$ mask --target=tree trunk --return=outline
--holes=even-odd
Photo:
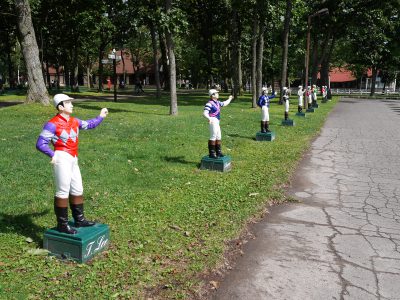
[[[73,51],[73,66],[72,64],[73,72],[73,78],[71,86],[71,91],[78,92],[79,92],[79,85],[78,76],[79,72],[78,59],[78,50],[76,45]]]
[[[156,31],[153,22],[151,22],[150,25],[150,30],[152,42],[153,53],[154,73],[156,89],[156,97],[159,98],[161,97],[161,88],[159,72],[158,56],[157,58],[158,53],[156,35]]]
[[[253,108],[257,107],[257,95],[258,97],[257,88],[257,58],[257,40],[259,28],[258,21],[256,18],[253,22],[253,28],[252,49],[252,61],[251,78],[251,82],[252,102],[252,106]]]
[[[238,58],[239,56],[239,52],[238,45],[239,41],[238,18],[238,14],[235,8],[234,8],[232,12],[232,53],[233,83],[233,88],[232,93],[235,99],[236,99],[239,93],[240,86],[239,79],[239,72],[238,74],[239,68],[238,64],[239,62]]]
[[[207,37],[206,37],[208,41],[206,46],[207,56],[207,61],[208,77],[210,85],[209,87],[214,87],[215,83],[214,82],[214,78],[212,70],[213,66],[213,41],[212,34],[207,31]]]
[[[87,74],[87,87],[89,91],[91,87],[91,69],[89,65],[88,64],[86,72]]]
[[[328,50],[321,61],[321,85],[328,86],[329,84],[329,79],[330,59],[332,55],[334,47],[336,41],[335,37],[333,37]]]
[[[320,76],[321,82],[321,86],[328,86],[329,76],[329,61],[327,60],[323,60],[321,64]]]
[[[77,63],[74,68],[74,75],[73,75],[74,77],[73,82],[74,80],[73,91],[75,92],[79,92],[79,81],[78,77],[79,73],[79,68]]]
[[[98,92],[102,92],[103,90],[103,65],[102,61],[104,53],[104,49],[102,45],[101,44],[99,51],[99,62],[98,60],[99,65],[98,72]]]
[[[329,43],[332,35],[332,27],[329,27],[325,35],[323,42],[319,46],[318,37],[314,34],[313,43],[312,65],[311,74],[311,80],[312,84],[317,84],[319,68],[320,65],[322,67],[323,64],[328,64],[329,68],[329,63],[335,41],[334,36],[331,43]],[[318,50],[320,47],[320,55],[318,55]],[[323,80],[321,73],[321,81]],[[319,84],[322,85],[322,83]]]
[[[160,78],[160,82],[164,87],[162,88],[166,91],[170,90],[169,89],[169,80],[169,66],[167,50],[166,42],[164,36],[164,35],[166,35],[159,31],[160,49],[161,53],[162,67],[162,78]]]
[[[273,93],[275,93],[275,71],[273,61],[274,63],[275,55],[275,43],[272,42],[271,44],[271,48],[270,63],[269,63],[271,67],[270,73],[271,87]],[[275,22],[272,22],[271,35],[274,35],[275,31],[276,31]]]
[[[58,91],[60,88],[60,78],[59,65],[57,64],[56,68],[55,66],[56,74],[56,82],[55,86]],[[65,77],[65,74],[64,75]]]
[[[261,23],[260,22],[259,29],[258,39],[257,52],[257,68],[256,66],[257,72],[257,77],[256,81],[257,83],[256,88],[258,93],[261,93],[263,82],[262,69],[263,71],[263,61],[264,43],[264,39],[265,25]]]
[[[87,87],[89,91],[92,86],[91,81],[91,65],[90,60],[89,53],[87,53],[86,60],[86,66],[87,82]]]
[[[375,88],[377,73],[377,68],[378,67],[374,66],[372,68],[372,74],[371,87],[370,96],[373,96],[375,93]]]
[[[291,17],[292,2],[291,0],[287,0],[286,2],[286,6],[285,19],[283,36],[282,43],[282,68],[281,72],[280,91],[280,103],[284,102],[283,101],[283,87],[286,86],[287,78],[287,70],[288,50],[289,32]]]
[[[237,63],[237,67],[238,85],[238,91],[239,95],[243,96],[243,83],[242,64],[242,50],[240,38],[240,31],[239,34],[238,48]]]
[[[126,83],[126,72],[125,63],[123,50],[121,48],[120,53],[123,68],[122,75],[122,79],[125,85]]]
[[[11,44],[10,37],[9,35],[6,35],[6,47],[7,57],[8,75],[8,81],[10,88],[15,88],[12,86],[13,70],[13,64],[11,56],[12,50]],[[4,77],[4,79],[4,84],[6,81]]]
[[[239,12],[237,15],[237,34],[238,32],[237,41],[237,71],[238,87],[238,91],[239,95],[243,96],[243,83],[242,64],[242,46],[241,37],[242,29],[240,17]]]
[[[167,48],[169,59],[169,69],[170,77],[169,75],[171,104],[170,109],[170,115],[174,115],[172,116],[178,115],[177,95],[176,90],[176,70],[175,53],[173,37],[173,34],[167,30],[166,32],[166,36]],[[172,6],[172,0],[166,0],[165,5],[166,13],[169,14]]]
[[[31,11],[29,3],[29,0],[15,0],[18,18],[18,27],[20,35],[20,41],[23,53],[27,71],[28,82],[29,86],[26,101],[27,103],[34,102],[39,102],[45,105],[50,104],[50,98],[44,82],[41,65],[39,59],[39,52],[31,17]]]
[[[314,34],[313,39],[313,45],[312,58],[311,77],[311,85],[317,84],[316,83],[318,75],[318,48],[319,44],[318,43],[318,38],[316,34]]]
[[[50,76],[49,67],[49,63],[46,59],[46,65],[45,63],[46,69],[46,79],[49,90],[51,90],[52,89]]]

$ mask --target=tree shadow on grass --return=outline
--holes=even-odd
[[[16,233],[23,236],[31,238],[35,243],[41,247],[43,246],[42,234],[47,228],[39,226],[34,223],[33,218],[42,216],[48,214],[49,210],[47,210],[37,213],[29,213],[18,215],[11,215],[0,213],[0,233]]]
[[[245,136],[237,134],[232,134],[226,133],[226,137],[227,136],[235,138],[239,138],[251,140],[256,140],[255,137]]]
[[[116,103],[127,103],[147,105],[157,105],[169,107],[171,104],[170,96],[169,93],[163,93],[160,99],[156,97],[155,93],[150,92],[142,95],[135,95],[127,93],[125,94],[120,94],[119,92],[118,98]],[[209,100],[206,92],[196,91],[187,93],[183,92],[178,92],[177,96],[178,100],[178,106],[204,106]],[[84,95],[76,97],[76,100],[90,101],[94,101],[98,102],[103,101],[113,102],[112,94],[105,96],[91,96]],[[220,100],[220,101],[224,101],[228,98],[228,94],[222,94]],[[248,99],[235,99],[234,102],[248,102]]]
[[[0,102],[0,108],[12,106],[24,103],[22,102]]]
[[[166,113],[161,113],[149,112],[130,110],[122,109],[108,108],[109,113],[130,113],[147,114],[156,115],[165,116],[168,114]],[[105,106],[94,106],[84,105],[77,103],[75,103],[75,106],[81,108],[91,110],[99,111]]]
[[[198,163],[193,161],[189,161],[185,159],[184,160],[184,156],[177,156],[173,157],[167,156],[163,156],[162,159],[168,162],[184,164],[188,164],[195,165]]]

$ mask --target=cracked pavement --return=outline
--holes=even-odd
[[[400,100],[373,100],[344,98],[337,105],[328,118],[320,134],[313,143],[295,173],[288,193],[300,202],[273,207],[265,218],[255,226],[255,239],[245,245],[244,254],[238,261],[233,270],[229,272],[212,298],[219,299],[400,299],[400,114]]]

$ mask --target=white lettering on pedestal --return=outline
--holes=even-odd
[[[95,250],[96,251],[100,250],[100,249],[104,248],[108,241],[107,238],[106,240],[104,235],[100,237],[99,237],[97,241],[97,246]]]
[[[89,242],[86,248],[86,253],[84,257],[88,257],[92,255],[96,252],[97,252],[106,246],[108,242],[108,239],[105,238],[105,235],[101,236],[97,239],[97,240]]]

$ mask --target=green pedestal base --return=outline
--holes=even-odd
[[[297,111],[296,116],[301,117],[306,117],[306,113],[302,112],[298,112]]]
[[[289,119],[285,120],[282,120],[282,123],[280,123],[284,126],[295,126],[295,122],[293,120]]]
[[[308,113],[314,113],[315,111],[316,110],[312,107],[309,108],[305,111]]]
[[[223,172],[227,172],[231,170],[231,157],[226,155],[227,156],[216,158],[211,158],[207,155],[202,158],[201,163],[200,169],[205,169],[215,171]]]
[[[256,135],[256,140],[259,141],[272,141],[274,140],[276,136],[275,137],[275,132],[261,133],[263,132],[257,132]]]
[[[50,251],[50,255],[53,255],[61,259],[69,259],[74,260],[80,263],[84,263],[93,257],[93,256],[102,251],[107,247],[110,242],[110,234],[108,225],[98,223],[93,226],[87,227],[75,228],[78,232],[74,235],[62,233],[56,230],[55,228],[47,230],[44,234],[44,240],[43,244],[44,248]],[[68,223],[73,227],[73,221]]]
[[[312,106],[314,108],[319,108],[319,105],[317,103]]]

